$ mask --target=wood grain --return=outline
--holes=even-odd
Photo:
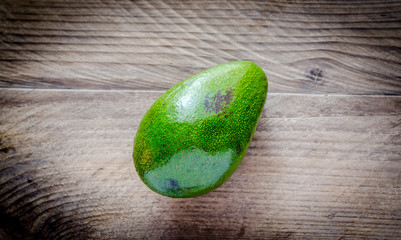
[[[163,92],[58,90],[4,90],[0,91],[0,188],[1,236],[28,239],[106,239],[276,239],[401,239],[401,97],[285,94],[270,94],[249,150],[238,170],[229,180],[214,192],[194,199],[170,199],[151,192],[138,178],[131,158],[133,138],[141,118],[150,106]]]
[[[401,95],[401,1],[249,1],[161,1],[95,0],[91,1],[29,0],[19,1],[5,0],[0,2],[0,87],[38,88],[109,89],[153,90],[164,90],[198,72],[221,63],[236,60],[253,60],[265,70],[270,81],[270,92],[295,93],[323,93]]]
[[[222,1],[187,1],[71,0],[2,0],[0,4],[0,239],[401,239],[401,0],[334,1],[252,1],[244,0]],[[143,115],[158,96],[176,83],[200,71],[221,63],[235,60],[252,60],[264,69],[269,79],[269,93],[266,106],[247,154],[236,173],[215,192],[193,199],[171,199],[154,194],[138,178],[131,158],[133,138]]]

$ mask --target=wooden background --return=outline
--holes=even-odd
[[[401,239],[401,1],[394,0],[340,1],[246,1],[211,1],[45,0],[1,0],[0,8],[0,239],[352,239]],[[269,92],[265,108],[247,154],[236,173],[216,191],[194,199],[171,199],[154,194],[138,179],[131,156],[134,136],[142,117],[154,101],[165,91],[180,81],[207,68],[232,60],[252,60],[264,69],[269,79]]]

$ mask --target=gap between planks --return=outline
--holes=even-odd
[[[71,89],[49,88],[8,88],[0,87],[0,92],[1,90],[12,91],[32,91],[55,92],[96,92],[119,93],[131,93],[155,92],[164,93],[169,89],[163,90],[136,90],[130,89],[126,90],[118,89]],[[318,96],[331,97],[329,96],[338,97],[401,97],[401,95],[396,95],[374,94],[344,94],[322,93],[321,94],[315,93],[294,93],[278,92],[272,93],[268,92],[268,95],[274,95],[272,96],[278,95],[301,96]]]

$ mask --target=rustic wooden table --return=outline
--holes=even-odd
[[[401,239],[401,1],[227,1],[219,1],[37,0],[1,0],[0,9],[0,239],[316,239]],[[209,67],[233,60],[252,60],[264,69],[269,79],[269,92],[266,105],[247,154],[239,168],[229,180],[214,192],[192,199],[170,199],[153,193],[138,179],[131,156],[134,136],[142,117],[150,106],[164,91],[180,81]]]

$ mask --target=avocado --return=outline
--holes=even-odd
[[[143,182],[152,190],[162,195],[175,198],[183,198],[199,196],[207,193],[215,189],[227,180],[236,170],[246,153],[265,103],[267,91],[267,78],[262,69],[254,63],[249,61],[235,61],[212,67],[177,84],[160,96],[147,112],[142,120],[135,137],[133,155],[136,171]]]

